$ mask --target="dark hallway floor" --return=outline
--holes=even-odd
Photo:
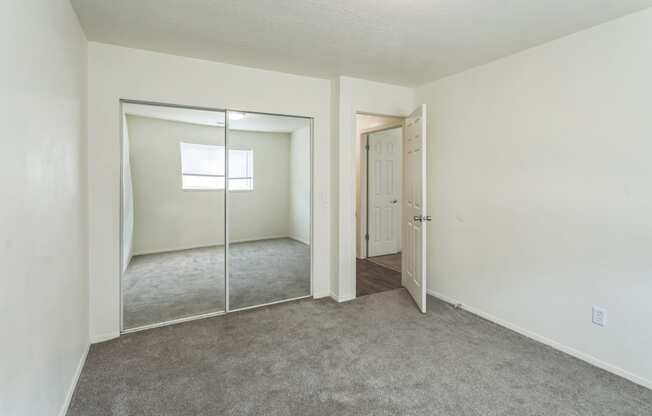
[[[356,295],[357,297],[399,288],[401,287],[401,273],[382,266],[366,259],[356,259]]]
[[[392,254],[377,256],[366,258],[370,261],[382,266],[401,273],[402,267],[402,252]]]

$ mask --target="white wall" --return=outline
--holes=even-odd
[[[311,157],[310,150],[310,126],[306,126],[295,131],[291,134],[290,145],[290,176],[289,199],[289,236],[306,244],[310,244],[310,161]]]
[[[131,165],[129,157],[129,150],[130,146],[129,133],[126,116],[123,113],[122,126],[122,155],[123,159],[122,174],[122,214],[123,218],[122,237],[122,272],[126,270],[133,254],[134,215],[133,184],[131,174]]]
[[[215,127],[127,115],[131,143],[130,159],[133,174],[135,210],[134,255],[224,244],[224,191],[183,190],[181,184],[180,142],[185,141],[194,143],[224,145],[224,128]],[[245,241],[289,236],[290,185],[290,135],[286,133],[271,133],[231,130],[229,134],[229,145],[233,148],[252,149],[254,156],[254,191],[231,191],[230,196],[230,241]]]
[[[355,218],[356,202],[356,180],[357,126],[356,113],[365,113],[404,117],[410,114],[414,109],[414,89],[347,77],[340,77],[332,86],[337,89],[338,104],[337,106],[339,126],[336,139],[337,143],[338,200],[337,235],[339,243],[337,257],[337,287],[331,289],[333,295],[339,302],[355,298],[356,290],[356,222]]]
[[[419,88],[417,101],[429,104],[429,201],[433,218],[429,232],[428,289],[523,331],[652,388],[652,333],[649,320],[652,314],[652,194],[649,180],[652,176],[652,10],[647,10]],[[608,309],[608,324],[604,329],[591,324],[591,309],[594,304]]]
[[[89,139],[88,153],[90,262],[91,337],[95,341],[117,336],[119,332],[119,285],[120,129],[120,112],[119,99],[124,98],[219,108],[225,108],[314,117],[315,150],[314,171],[314,222],[315,232],[313,272],[315,297],[320,297],[329,295],[330,265],[330,135],[330,81],[211,62],[90,42],[88,49],[88,75],[89,101],[88,105]]]
[[[0,215],[0,265],[0,326],[3,332],[0,351],[0,415],[63,415],[88,347],[87,250],[84,117],[86,41],[75,14],[66,0],[31,1],[11,0],[2,2],[0,37],[3,62],[0,66],[0,89],[2,93],[2,129],[0,174],[4,187]]]
[[[230,192],[229,226],[230,241],[241,241],[290,236],[290,133],[270,133],[246,131],[229,131],[229,146],[235,148],[254,149],[254,192]]]

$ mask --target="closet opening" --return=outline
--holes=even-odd
[[[312,118],[122,100],[121,215],[120,241],[121,327],[122,332],[129,332],[312,296]]]

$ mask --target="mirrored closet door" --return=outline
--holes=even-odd
[[[312,120],[308,118],[201,109],[173,105],[123,101],[121,208],[121,274],[122,332],[130,332],[310,296],[312,292],[311,269],[311,166]]]
[[[225,311],[225,112],[200,110],[178,107],[123,102],[122,212],[122,274],[123,330],[130,330]]]
[[[311,120],[304,118],[229,111],[227,137],[229,152],[228,236],[229,288],[229,310],[236,310],[309,296],[311,292],[311,248]]]

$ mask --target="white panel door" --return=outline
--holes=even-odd
[[[404,234],[402,257],[402,284],[409,292],[422,312],[426,313],[426,292],[427,288],[426,269],[426,224],[431,218],[427,216],[426,208],[426,106],[422,105],[406,119],[404,139],[404,168],[403,217],[402,221]]]
[[[397,128],[369,134],[367,137],[368,153],[368,256],[377,256],[398,253],[400,249],[401,238],[400,234],[401,164],[402,154],[401,150],[402,128]]]

